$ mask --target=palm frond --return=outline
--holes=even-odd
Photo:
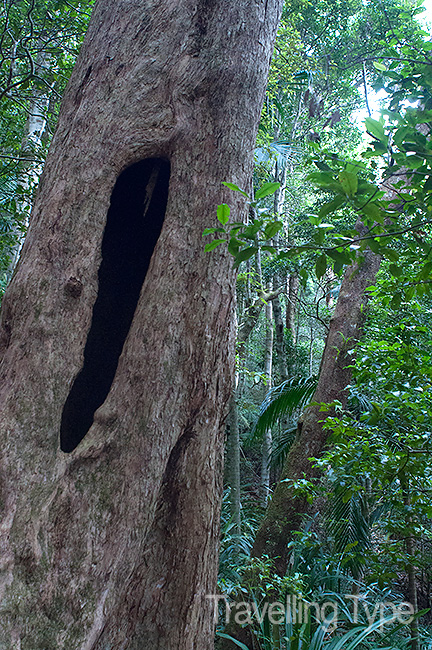
[[[306,378],[300,377],[294,377],[271,389],[263,401],[260,407],[259,416],[252,430],[251,437],[254,439],[258,439],[264,436],[265,432],[275,426],[278,421],[284,418],[290,417],[297,410],[302,409],[314,394],[318,381],[316,376],[310,376]]]
[[[255,151],[256,163],[261,164],[272,163],[277,162],[278,168],[283,169],[288,164],[293,165],[299,161],[303,153],[302,149],[285,140],[283,141],[275,141],[270,143],[265,146],[258,147]]]
[[[270,467],[274,469],[282,468],[286,457],[295,439],[296,433],[296,428],[283,430],[281,433],[272,439],[272,444],[270,456]]]

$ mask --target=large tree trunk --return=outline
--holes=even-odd
[[[17,271],[4,299],[0,336],[0,385],[2,457],[0,463],[2,522],[0,527],[2,616],[0,624],[0,646],[13,650],[175,650],[212,648],[212,603],[205,596],[215,590],[223,419],[231,387],[233,327],[233,274],[228,252],[204,254],[202,230],[212,224],[217,203],[226,200],[238,214],[242,209],[241,200],[222,191],[221,182],[227,180],[246,186],[250,174],[254,142],[282,0],[213,0],[100,0],[96,5],[85,42],[67,90]]]
[[[312,400],[316,403],[330,403],[337,399],[343,403],[346,399],[346,388],[350,382],[354,347],[361,334],[364,317],[364,308],[367,298],[364,290],[374,282],[381,258],[366,249],[363,263],[348,267],[344,275],[337,303],[331,322],[322,359],[318,385]],[[268,555],[275,559],[276,566],[282,576],[286,572],[288,556],[288,544],[292,539],[293,533],[301,528],[301,523],[304,516],[311,512],[311,506],[305,497],[295,494],[290,482],[280,482],[275,490],[270,504],[256,536],[253,551],[254,556]],[[320,456],[327,442],[328,432],[324,430],[322,425],[323,415],[318,406],[309,406],[303,415],[298,426],[297,437],[286,459],[281,479],[299,480],[305,476],[310,479],[318,476],[318,471],[309,459]],[[358,223],[357,229],[362,229]]]

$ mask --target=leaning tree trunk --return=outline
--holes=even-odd
[[[212,224],[217,202],[229,201],[237,213],[243,208],[239,199],[222,192],[221,182],[228,180],[246,186],[251,170],[254,142],[282,0],[213,0],[99,0],[66,94],[17,271],[4,299],[0,336],[0,388],[2,453],[0,463],[2,523],[0,527],[2,616],[0,622],[0,647],[12,650],[169,650],[210,649],[213,644],[212,604],[205,596],[215,590],[222,448],[222,424],[231,386],[233,327],[233,272],[228,252],[204,254],[202,230]]]
[[[322,426],[323,413],[319,411],[319,406],[309,406],[298,424],[297,437],[286,459],[281,479],[275,490],[270,504],[257,534],[252,552],[255,556],[268,555],[275,559],[275,565],[282,576],[286,572],[288,557],[288,544],[292,539],[293,533],[300,529],[302,520],[312,510],[305,496],[299,496],[295,494],[289,482],[283,482],[283,479],[299,480],[305,476],[310,479],[319,475],[309,458],[320,457],[327,441],[328,433]],[[331,322],[322,359],[318,385],[312,400],[315,403],[328,403],[338,400],[344,403],[346,399],[346,388],[350,382],[353,349],[360,336],[364,318],[364,307],[366,300],[365,289],[374,282],[381,258],[367,249],[364,253],[364,261],[360,266],[356,263],[346,269],[335,310]],[[358,230],[363,228],[357,224]]]

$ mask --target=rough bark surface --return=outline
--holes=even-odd
[[[47,161],[20,262],[3,303],[0,336],[1,459],[0,592],[1,598],[0,647],[10,650],[204,650],[213,647],[213,611],[205,596],[215,590],[221,470],[223,416],[230,392],[233,362],[233,274],[228,253],[203,253],[202,230],[212,224],[217,204],[226,200],[237,213],[243,209],[239,199],[221,190],[222,180],[247,185],[270,57],[282,0],[100,0],[96,5],[84,44],[65,96],[58,126]],[[102,241],[111,194],[119,174],[134,162],[149,158],[169,159],[172,169],[163,228],[154,250],[108,397],[96,412],[90,430],[75,450],[67,454],[59,449],[59,431],[63,406],[81,366],[97,293]]]
[[[344,276],[335,310],[331,322],[322,359],[318,385],[312,401],[317,403],[338,401],[345,402],[345,390],[351,379],[350,366],[355,345],[360,336],[364,318],[364,307],[366,302],[365,289],[374,282],[380,263],[380,257],[367,250],[362,265],[355,264],[347,269]],[[300,529],[302,520],[312,509],[306,498],[295,495],[289,483],[280,482],[275,489],[271,502],[257,534],[252,553],[257,557],[266,554],[275,559],[276,566],[282,576],[286,571],[288,558],[288,542],[291,541],[293,532]],[[323,413],[319,411],[319,406],[308,407],[298,425],[297,437],[287,457],[282,474],[281,479],[301,479],[305,475],[309,479],[319,475],[309,459],[320,456],[327,441],[328,432],[323,430],[322,423]]]

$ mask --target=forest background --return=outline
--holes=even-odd
[[[246,224],[225,203],[216,208],[202,239],[209,256],[217,246],[228,246],[238,268],[237,299],[238,338],[236,387],[228,416],[219,587],[230,601],[254,603],[259,615],[249,624],[220,620],[218,635],[220,646],[297,650],[301,648],[431,647],[430,608],[432,529],[430,445],[431,429],[431,273],[432,149],[429,132],[432,115],[432,41],[421,3],[414,0],[384,0],[380,2],[295,0],[286,3],[275,49],[256,147],[256,167],[250,187],[238,188],[226,179],[228,188],[247,195],[250,207]],[[0,284],[3,293],[13,273],[28,224],[32,202],[56,122],[60,101],[89,20],[92,2],[24,0],[4,3],[1,9],[0,60],[1,135],[0,172]],[[274,624],[266,613],[265,602],[285,599],[288,594],[309,603],[339,602],[341,614],[336,628],[310,612],[303,621]],[[369,613],[379,611],[379,603],[411,602],[417,615],[406,626],[388,615],[384,633]],[[347,606],[345,594],[361,598],[360,621]],[[377,96],[381,98],[383,113],[376,112]]]

